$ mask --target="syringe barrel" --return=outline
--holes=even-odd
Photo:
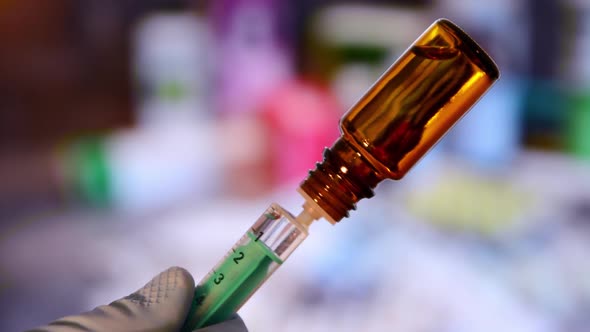
[[[287,211],[277,204],[272,204],[212,270],[205,277],[196,287],[192,305],[182,331],[190,331],[194,329],[214,324],[225,320],[235,313],[266,280],[289,256],[293,251],[307,236],[307,226],[301,224]]]

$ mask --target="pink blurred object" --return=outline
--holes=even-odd
[[[339,135],[337,124],[342,113],[342,108],[336,98],[328,89],[314,83],[300,80],[295,80],[277,87],[263,105],[261,111],[262,119],[267,126],[270,151],[270,168],[272,172],[272,182],[276,184],[288,183],[292,181],[299,181],[303,179],[309,169],[313,168],[316,162],[320,160],[324,147],[331,145]]]

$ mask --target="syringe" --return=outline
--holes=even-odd
[[[323,218],[334,224],[346,216],[359,200],[373,196],[373,190],[383,179],[401,179],[409,170],[491,86],[499,77],[498,68],[489,56],[466,34],[449,20],[441,19],[432,24],[343,117],[340,128],[342,135],[331,148],[325,150],[324,158],[300,185],[297,191],[304,197],[303,211],[296,218],[277,204],[273,204],[232,248],[221,261],[196,287],[192,305],[183,329],[187,331],[224,321],[235,313],[308,235],[308,228],[312,221]]]
[[[226,255],[206,276],[196,288],[191,309],[192,313],[184,324],[192,329],[210,325],[223,321],[236,312],[276,269],[280,266],[308,235],[308,227],[314,218],[304,212],[296,218],[277,204],[272,204],[247,232],[231,249]]]

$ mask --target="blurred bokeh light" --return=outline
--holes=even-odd
[[[361,202],[350,218],[333,227],[323,220],[312,227],[310,237],[239,313],[252,331],[563,331],[586,331],[590,322],[590,110],[590,4],[582,0],[499,0],[344,1],[228,0],[204,1],[162,0],[0,0],[0,331],[17,331],[43,324],[62,316],[88,310],[133,292],[161,270],[173,265],[184,266],[199,280],[274,200],[296,213],[302,201],[294,190],[338,135],[338,119],[429,24],[440,16],[453,20],[485,48],[499,65],[502,77],[489,93],[404,180],[381,184],[374,199]]]

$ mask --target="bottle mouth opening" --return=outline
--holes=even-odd
[[[497,65],[492,59],[470,36],[454,23],[447,19],[443,18],[438,20],[435,22],[458,37],[462,45],[459,45],[461,52],[468,54],[473,61],[493,80],[496,80],[501,76]]]

